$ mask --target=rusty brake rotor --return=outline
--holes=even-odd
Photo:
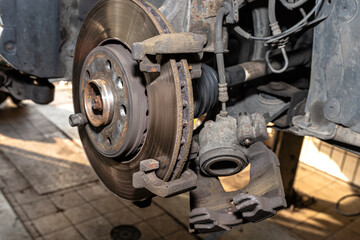
[[[160,59],[161,70],[159,74],[149,73],[143,74],[139,72],[137,63],[131,59],[131,47],[134,42],[140,42],[160,34],[168,34],[173,32],[172,28],[156,9],[147,3],[135,0],[101,0],[93,8],[84,22],[79,35],[74,56],[73,77],[73,96],[75,112],[84,114],[88,120],[88,125],[78,127],[84,149],[91,164],[98,176],[109,189],[120,197],[133,201],[143,200],[152,195],[145,189],[134,189],[132,183],[132,175],[139,170],[140,160],[155,159],[160,162],[160,168],[156,171],[157,176],[165,181],[179,177],[186,161],[190,146],[192,134],[193,114],[193,104],[191,82],[188,66],[186,60],[177,61],[165,56]]]

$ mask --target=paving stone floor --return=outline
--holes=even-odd
[[[6,157],[0,151],[0,163],[2,171],[0,177],[3,180],[1,184],[1,191],[18,217],[18,221],[22,222],[25,228],[33,239],[110,239],[110,232],[113,227],[124,224],[131,225],[135,225],[142,233],[142,239],[175,239],[176,235],[188,235],[188,239],[196,239],[187,233],[185,227],[154,203],[150,208],[140,209],[129,202],[121,200],[108,191],[99,181],[95,181],[82,185],[48,194],[40,195],[31,187]]]
[[[306,208],[281,210],[275,217],[260,223],[244,225],[222,234],[193,236],[187,232],[189,205],[187,193],[170,199],[155,198],[151,207],[142,209],[138,208],[131,203],[118,198],[108,191],[99,181],[92,178],[75,186],[39,194],[31,183],[17,167],[12,160],[10,155],[5,154],[0,141],[0,189],[8,204],[16,215],[13,225],[22,225],[32,239],[110,239],[110,232],[113,227],[123,224],[134,225],[141,231],[142,235],[141,239],[164,239],[168,240],[205,239],[310,239],[326,239],[333,240],[360,239],[360,217],[344,217],[338,214],[335,209],[335,202],[345,194],[358,193],[360,189],[350,186],[343,182],[304,165],[300,164],[295,183],[295,188],[299,193],[315,197],[317,202]],[[49,106],[37,106],[33,113],[45,115],[51,124],[55,125],[62,134],[75,145],[80,145],[74,129],[69,128],[58,112],[62,111],[64,115],[71,111],[71,96],[69,88],[60,86],[57,91],[57,96],[54,103]],[[343,203],[348,211],[360,210],[360,200],[353,198]],[[5,231],[0,226],[0,239],[19,239],[10,235],[16,231]],[[34,149],[35,152],[42,153],[44,149]],[[23,148],[27,141],[23,141],[24,146],[20,144],[18,148]],[[66,180],[59,178],[59,184]],[[0,108],[0,118],[7,118],[1,114]],[[59,114],[47,114],[52,111]],[[26,103],[27,107],[32,104]]]

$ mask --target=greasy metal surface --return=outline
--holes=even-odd
[[[108,157],[122,157],[122,161],[130,159],[144,141],[144,133],[146,132],[147,118],[146,112],[148,111],[144,84],[140,74],[136,69],[136,62],[132,60],[130,51],[120,44],[108,44],[110,45],[100,46],[91,51],[84,64],[81,75],[80,84],[80,89],[84,89],[80,93],[81,109],[86,115],[90,123],[86,127],[86,131],[96,149],[104,155]]]
[[[266,64],[265,60],[261,59],[256,61],[246,62],[226,68],[226,80],[229,86],[234,86],[252,80],[272,74],[272,72]],[[294,50],[287,53],[289,62],[288,69],[293,68],[299,66],[309,66],[310,68],[312,54],[312,50],[309,48],[303,48]],[[283,66],[282,59],[282,54],[278,54],[271,56],[271,64],[275,69],[279,69]]]
[[[242,95],[230,98],[229,102],[229,106],[227,108],[230,115],[237,118],[240,112],[246,112],[249,114],[258,112],[263,115],[268,114],[267,121],[271,121],[274,120],[287,110],[291,104],[283,99],[267,95],[260,92],[255,89],[250,89]]]
[[[164,16],[170,23],[173,27],[176,32],[189,32],[190,18],[190,7],[192,0],[165,0],[159,8],[159,9]]]
[[[190,17],[191,15],[190,24],[191,22],[190,28],[190,32],[193,32],[206,35],[207,37],[207,44],[204,51],[209,52],[214,52],[214,35],[216,16],[221,4],[224,0],[205,0],[207,1],[199,0],[194,0],[191,4],[191,12]]]
[[[171,34],[167,34],[159,35],[141,42],[133,44],[132,49],[132,53],[133,59],[138,60],[142,60],[146,55],[171,54],[197,53],[202,53],[203,47],[205,41],[204,36],[198,34],[190,33],[173,33]]]
[[[220,181],[216,178],[204,176],[197,165],[198,185],[196,189],[190,192],[190,201],[191,205],[190,220],[190,229],[195,232],[210,232],[224,230],[229,230],[233,226],[243,223],[260,221],[275,214],[277,210],[286,206],[284,193],[279,166],[279,162],[275,154],[270,150],[262,142],[258,142],[247,148],[243,148],[244,153],[247,157],[251,165],[250,172],[250,180],[249,184],[241,189],[230,192],[225,192],[221,185]]]
[[[243,145],[247,146],[254,143],[254,142],[265,141],[268,139],[268,135],[265,118],[260,114],[256,113],[249,115],[245,113],[240,115],[238,119],[237,135],[239,143]]]
[[[136,188],[145,188],[154,194],[158,196],[165,197],[169,197],[183,193],[191,190],[196,188],[197,182],[197,176],[192,170],[188,169],[182,173],[180,177],[177,179],[166,182],[158,178],[155,173],[155,170],[159,168],[159,162],[153,159],[148,159],[140,162],[140,170],[133,174],[133,186]]]
[[[174,60],[170,60],[162,66],[160,76],[153,78],[153,76],[147,76],[147,91],[149,111],[148,129],[145,142],[139,153],[131,161],[121,162],[117,159],[108,158],[101,155],[93,146],[84,128],[80,126],[79,131],[84,148],[91,163],[96,172],[105,185],[117,195],[130,200],[141,200],[151,195],[146,189],[133,189],[132,184],[132,174],[138,171],[140,160],[154,158],[160,162],[160,167],[156,173],[158,177],[166,181],[170,176],[177,160],[185,158],[190,146],[190,141],[181,142],[183,126],[186,120],[183,116],[183,98],[179,78],[179,71]],[[107,39],[117,39],[130,48],[134,42],[139,42],[162,33],[170,33],[171,29],[157,11],[144,2],[119,0],[102,0],[94,7],[85,21],[80,32],[74,58],[73,87],[75,112],[80,112],[79,99],[80,85],[79,87],[80,70],[89,52]],[[191,80],[187,69],[180,67],[184,71],[183,76],[187,82]],[[186,117],[190,134],[192,125],[191,113]],[[187,92],[192,87],[185,85],[187,100],[192,99],[191,92]],[[184,151],[179,151],[180,145],[184,146]]]
[[[235,174],[241,171],[248,165],[248,161],[241,149],[236,132],[237,126],[236,119],[230,116],[223,117],[217,114],[215,122],[211,121],[207,121],[199,136],[199,142],[200,146],[199,159],[200,169],[206,174],[217,177],[218,176],[227,176]]]
[[[222,187],[220,182],[217,178],[205,176],[197,168],[198,181],[196,189],[190,192],[190,203],[191,211],[189,215],[190,231],[197,233],[221,231],[226,230],[230,230],[232,226],[238,225],[243,223],[243,219],[235,214],[236,210],[235,205],[231,204],[233,196],[232,192],[225,192]]]
[[[256,88],[264,93],[267,98],[273,98],[275,97],[285,99],[289,99],[287,105],[287,110],[286,114],[274,120],[273,121],[278,128],[286,128],[292,125],[292,120],[299,116],[301,117],[304,113],[305,104],[306,98],[308,94],[308,90],[300,89],[296,87],[285,82],[279,82],[271,82],[265,85],[262,85]],[[267,117],[266,121],[272,121]],[[267,115],[262,115],[265,116]]]
[[[226,80],[229,86],[234,86],[241,83],[264,76],[268,73],[266,63],[263,61],[254,61],[250,62],[247,62],[236,65],[226,68]]]

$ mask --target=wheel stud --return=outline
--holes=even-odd
[[[76,113],[78,114],[73,114],[69,116],[69,124],[73,127],[77,127],[82,126],[88,123],[88,121],[85,116],[81,113]]]

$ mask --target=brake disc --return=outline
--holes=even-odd
[[[186,161],[190,146],[192,134],[193,114],[193,104],[191,80],[187,63],[184,59],[177,62],[164,56],[159,61],[161,65],[161,72],[141,74],[138,70],[138,65],[131,57],[131,47],[134,42],[140,42],[160,34],[168,34],[173,32],[172,28],[159,11],[147,3],[135,0],[101,0],[92,9],[81,27],[75,50],[73,72],[73,92],[74,108],[76,113],[81,113],[88,118],[88,124],[79,127],[79,133],[86,154],[94,170],[105,185],[113,192],[123,198],[133,201],[141,201],[152,195],[145,189],[134,189],[132,183],[132,175],[139,170],[140,160],[155,159],[160,162],[160,168],[156,171],[157,176],[165,181],[179,177]]]

